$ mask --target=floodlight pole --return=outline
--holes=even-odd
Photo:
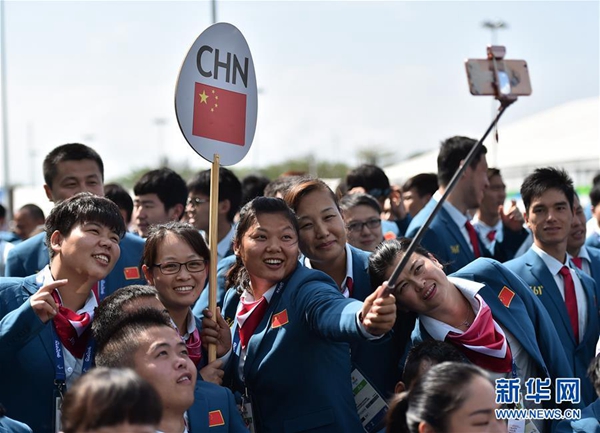
[[[10,185],[9,164],[9,146],[8,123],[7,96],[7,88],[6,77],[7,73],[6,60],[6,49],[5,10],[5,0],[0,0],[0,87],[1,99],[2,121],[2,128],[3,132],[2,137],[3,173],[3,185],[6,196],[7,210],[7,220],[10,220],[13,210],[13,203]]]

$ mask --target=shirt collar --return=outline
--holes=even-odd
[[[565,262],[566,263],[562,263],[544,251],[540,248],[534,243],[531,248],[542,260],[545,264],[553,276],[557,275],[564,265],[568,267],[569,257],[566,253]]]
[[[446,200],[442,205],[442,206],[448,213],[450,217],[459,228],[462,228],[469,219],[467,216],[462,213],[454,206]],[[439,202],[442,196],[439,190],[434,194],[433,199]]]

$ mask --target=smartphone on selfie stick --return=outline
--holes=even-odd
[[[388,291],[394,292],[399,277],[415,249],[419,244],[430,224],[441,208],[447,197],[451,193],[458,181],[472,161],[485,139],[497,124],[504,111],[521,96],[529,96],[532,92],[527,62],[523,60],[505,60],[506,50],[504,46],[487,46],[487,59],[467,59],[465,63],[468,81],[471,94],[477,96],[493,96],[501,103],[498,113],[481,139],[474,145],[461,166],[453,176],[441,198],[423,225],[416,234],[403,257],[394,270],[388,281]]]

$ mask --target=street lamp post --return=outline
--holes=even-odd
[[[495,21],[491,20],[487,20],[482,23],[482,27],[489,29],[491,32],[491,41],[492,45],[497,45],[497,33],[499,29],[504,29],[508,28],[508,24],[505,22],[501,20],[497,20]]]
[[[497,34],[499,29],[504,29],[508,28],[508,24],[501,20],[487,20],[482,23],[482,27],[489,29],[491,33],[491,45],[498,45],[498,36]],[[498,149],[498,144],[496,138],[496,134],[494,134],[492,140],[493,144],[490,150],[491,155],[491,159],[490,163],[494,166],[498,165],[497,157]],[[496,116],[497,112],[497,105],[495,101],[496,100],[492,100],[492,107],[491,114],[493,120]],[[497,130],[497,124],[496,126],[496,132]]]
[[[158,168],[163,167],[167,165],[167,157],[163,156],[164,140],[164,132],[163,128],[167,123],[167,118],[155,118],[154,123],[157,127],[157,134],[158,154],[157,152],[158,160]]]

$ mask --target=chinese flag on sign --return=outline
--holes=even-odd
[[[193,122],[192,134],[197,136],[242,146],[244,146],[245,142],[246,100],[246,95],[199,83],[195,83]]]

